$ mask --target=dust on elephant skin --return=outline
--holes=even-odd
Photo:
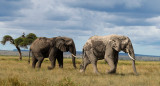
[[[110,68],[111,69],[107,72],[110,73],[116,73],[116,71],[118,60],[118,55],[120,51],[125,51],[123,52],[128,53],[129,56],[132,60],[134,73],[137,74],[135,64],[135,59],[134,50],[132,44],[130,40],[127,36],[115,35],[109,35],[107,36],[93,36],[87,40],[86,44],[83,47],[83,54],[81,68],[81,72],[84,72],[87,66],[87,65],[91,63],[93,66],[94,71],[95,73],[99,73],[97,67],[97,61],[102,59],[106,59],[104,60],[109,64]]]
[[[92,44],[93,52],[95,56],[98,56],[98,59],[104,59],[105,49],[105,43],[104,45],[103,41],[96,41],[92,40],[91,42]]]

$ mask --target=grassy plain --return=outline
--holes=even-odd
[[[50,66],[50,61],[46,58],[42,64],[42,68],[40,69],[32,69],[30,64],[27,63],[28,58],[23,58],[23,61],[18,61],[18,57],[12,56],[0,56],[0,86],[160,86],[160,62],[148,61],[136,61],[136,65],[139,75],[137,76],[134,75],[131,63],[131,61],[127,61],[121,60],[119,61],[116,74],[106,74],[106,71],[109,70],[109,66],[103,60],[99,61],[98,62],[98,68],[101,74],[102,75],[97,75],[93,73],[92,65],[90,63],[87,68],[85,74],[79,72],[79,66],[81,62],[81,58],[76,60],[78,69],[74,69],[72,65],[71,59],[64,59],[64,68],[62,69],[58,68],[58,64],[57,64],[55,69],[51,70],[47,70],[47,66]]]

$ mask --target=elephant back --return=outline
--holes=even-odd
[[[42,37],[38,38],[32,43],[31,48],[32,51],[37,51],[38,52],[45,49],[48,49],[51,43],[51,40],[45,37]]]

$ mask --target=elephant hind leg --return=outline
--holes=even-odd
[[[40,58],[38,61],[38,66],[36,67],[41,68],[41,65],[44,59],[45,58],[41,57]]]
[[[89,63],[90,65],[90,62],[87,56],[85,55],[82,62],[83,62],[81,66],[80,72],[85,72],[86,68],[88,65]]]
[[[88,65],[89,64],[91,63],[88,61],[89,60],[84,58],[84,62],[83,67],[80,71],[81,72],[85,72],[86,69]]]
[[[105,57],[105,59],[109,65],[110,66],[110,70],[108,72],[109,74],[116,73],[116,67],[112,58],[108,56],[109,57]]]
[[[93,51],[89,51],[91,52],[86,52],[88,56],[89,59],[90,57],[90,61],[93,66],[93,72],[97,74],[101,74],[98,72],[97,65],[97,58],[93,53]]]
[[[36,64],[38,60],[37,59],[33,57],[32,60],[32,68],[35,68]]]

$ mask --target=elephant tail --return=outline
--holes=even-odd
[[[82,63],[81,64],[85,63],[84,62],[84,59],[85,53],[83,48],[82,55]]]
[[[84,49],[83,48],[82,55],[82,60],[85,56],[86,58],[86,53]]]
[[[31,48],[29,51],[29,57],[28,62],[30,65],[30,58]]]
[[[82,51],[82,60],[84,57],[84,48]]]

